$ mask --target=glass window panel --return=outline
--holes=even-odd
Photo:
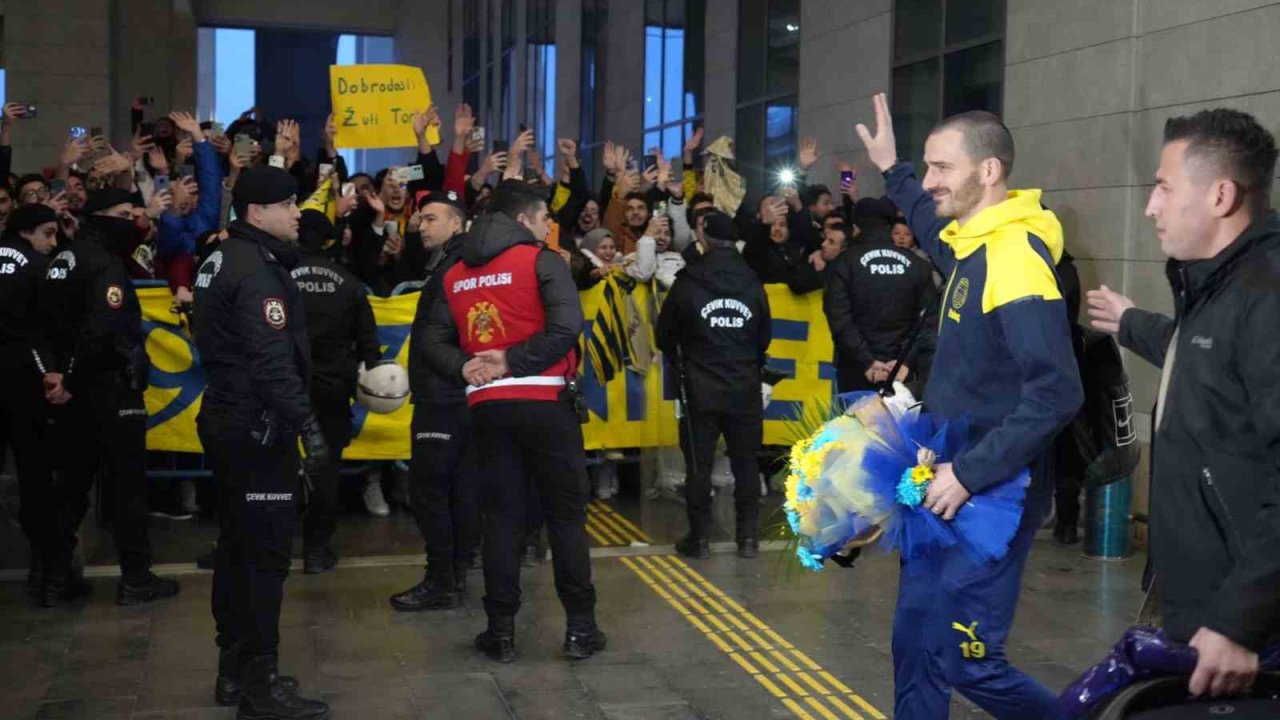
[[[917,162],[922,158],[924,142],[928,134],[939,118],[939,84],[938,57],[893,69],[892,107],[899,157]]]
[[[663,58],[663,32],[660,26],[648,26],[645,33],[645,74],[644,89],[645,93],[644,116],[644,126],[648,127],[660,124],[662,115],[661,109],[663,86],[662,88],[663,74],[662,68]]]
[[[768,16],[768,0],[740,0],[738,48],[738,103],[746,103],[764,96],[768,59],[766,43]]]
[[[677,125],[666,129],[662,133],[662,141],[660,146],[666,159],[676,162],[681,154],[683,145],[683,137],[682,126]]]
[[[664,22],[664,0],[646,0],[645,5],[645,21],[647,26],[661,26]]]
[[[800,30],[800,9],[799,0],[772,0],[769,5],[768,32],[767,94],[772,95],[783,93],[795,93],[798,89]]]
[[[949,54],[944,58],[944,105],[942,111],[943,117],[970,110],[984,110],[999,114],[1001,107],[1001,86],[1004,70],[1002,41],[992,43]]]
[[[966,0],[962,2],[951,0],[946,7],[946,44],[951,45],[1001,33],[1005,11],[1005,0]]]
[[[648,149],[652,147],[660,146],[662,141],[662,131],[654,130],[645,133],[641,155],[648,153]],[[637,162],[640,162],[641,158],[636,158]]]
[[[772,173],[784,167],[793,167],[797,154],[796,131],[796,105],[794,97],[770,103],[765,108],[765,171]]]
[[[941,50],[942,0],[897,0],[895,7],[894,22],[894,59],[900,60],[921,54]]]
[[[663,87],[662,94],[662,123],[677,121],[684,117],[683,110],[683,90],[685,50],[684,31],[680,29],[668,28],[664,32],[665,37],[663,57],[664,65],[662,76]]]

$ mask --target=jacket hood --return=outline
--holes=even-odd
[[[682,273],[692,281],[712,292],[721,295],[737,295],[753,285],[760,285],[760,280],[738,251],[730,248],[723,248],[713,250],[703,255],[696,261],[686,266]]]
[[[997,230],[1006,231],[1013,225],[1034,234],[1044,242],[1055,264],[1061,258],[1064,246],[1061,226],[1054,213],[1041,207],[1041,190],[1010,190],[1005,201],[981,211],[962,226],[955,220],[940,233],[940,239],[952,248],[958,259],[963,259],[977,250],[996,234]]]
[[[493,212],[477,218],[473,223],[468,233],[462,252],[462,260],[467,266],[476,267],[486,264],[511,247],[522,244],[539,244],[530,231],[515,220],[503,213]]]

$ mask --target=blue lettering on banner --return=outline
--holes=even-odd
[[[193,405],[202,394],[206,385],[205,373],[199,359],[198,351],[189,337],[183,333],[181,327],[164,324],[154,321],[143,321],[143,329],[144,337],[149,337],[152,332],[167,332],[181,339],[186,345],[190,353],[191,363],[187,369],[176,372],[163,371],[152,364],[149,377],[149,384],[154,387],[164,389],[179,389],[178,395],[163,408],[147,418],[147,429],[158,426],[179,415]]]

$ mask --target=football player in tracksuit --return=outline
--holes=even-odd
[[[353,431],[351,401],[355,394],[358,360],[371,369],[380,361],[376,322],[363,285],[350,270],[333,261],[328,253],[336,241],[334,226],[322,212],[309,209],[302,211],[299,230],[300,262],[290,273],[298,286],[305,307],[308,336],[311,346],[312,369],[310,392],[312,407],[332,454],[321,472],[307,479],[311,482],[310,500],[304,522],[304,573],[315,574],[331,569],[338,560],[330,544],[336,525],[339,476],[342,449],[350,443]]]
[[[980,565],[959,547],[903,564],[894,630],[895,717],[911,720],[947,717],[952,687],[996,718],[1059,718],[1055,693],[1012,666],[1005,657],[1005,642],[1014,617],[1025,562],[1036,533],[1048,513],[1052,491],[1051,443],[1083,402],[1063,299],[1054,268],[1063,251],[1062,229],[1055,215],[1041,207],[1039,190],[1007,190],[1014,157],[1013,136],[994,114],[973,111],[946,119],[933,130],[925,145],[926,175],[922,184],[911,165],[898,161],[886,97],[875,97],[877,124],[875,136],[863,124],[857,127],[872,161],[883,171],[888,196],[904,213],[920,243],[947,280],[940,310],[937,350],[924,398],[925,408],[941,419],[970,421],[970,442],[949,462],[937,466],[922,506],[948,521],[964,511],[970,497],[1029,468],[1032,476],[1020,524],[1004,559]]]

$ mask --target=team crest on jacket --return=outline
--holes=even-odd
[[[970,287],[970,283],[968,278],[961,278],[958,283],[952,297],[952,304],[954,309],[958,311],[966,304],[968,298]]]
[[[279,298],[266,298],[263,303],[263,307],[264,317],[268,325],[274,329],[279,330],[286,328],[287,320],[284,304]]]
[[[467,330],[468,338],[475,337],[478,342],[485,344],[492,342],[496,332],[505,338],[506,332],[499,311],[493,304],[486,301],[480,301],[471,307],[467,315],[468,326]]]
[[[123,292],[120,286],[116,285],[111,285],[107,288],[106,295],[106,302],[111,309],[118,309],[122,306],[123,300]]]

